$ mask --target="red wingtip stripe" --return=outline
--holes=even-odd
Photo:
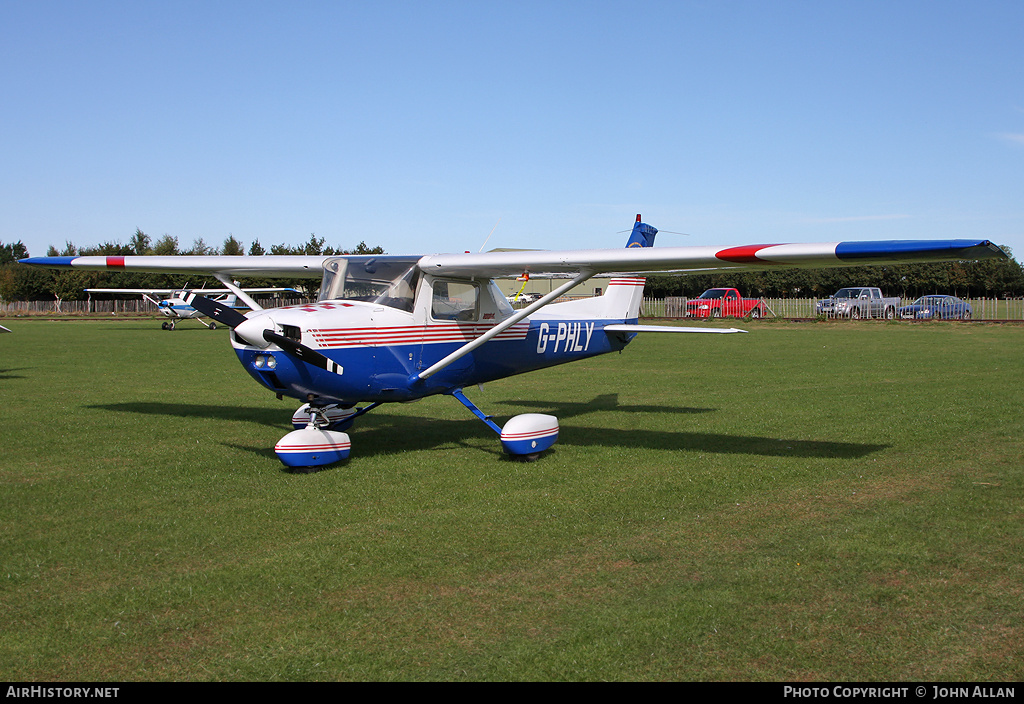
[[[123,269],[125,266],[125,256],[106,256],[106,264],[107,268],[119,268]]]
[[[717,259],[734,263],[772,263],[765,260],[760,259],[755,255],[761,250],[773,246],[762,244],[760,245],[748,245],[729,248],[720,251],[715,254]]]

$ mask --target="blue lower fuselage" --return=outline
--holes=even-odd
[[[460,348],[466,341],[438,342],[411,341],[407,343],[318,348],[319,352],[342,367],[341,374],[326,371],[278,350],[261,350],[248,347],[235,349],[240,361],[248,373],[264,386],[279,394],[305,400],[311,395],[321,401],[342,403],[407,401],[501,378],[611,352],[623,350],[634,334],[606,333],[603,328],[608,324],[637,321],[609,320],[531,320],[517,339],[494,339],[472,351],[426,379],[410,382],[410,378]],[[273,356],[273,369],[267,362]]]

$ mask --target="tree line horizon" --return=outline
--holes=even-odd
[[[1024,269],[1004,246],[1010,259],[821,269],[785,268],[743,272],[719,272],[694,275],[672,274],[648,275],[644,293],[648,297],[695,297],[708,288],[734,287],[747,297],[782,298],[823,298],[846,286],[877,286],[886,294],[910,298],[930,294],[951,294],[964,298],[1024,296]],[[11,244],[0,243],[0,299],[6,302],[33,300],[85,300],[84,288],[171,288],[221,285],[211,276],[193,276],[186,282],[179,274],[151,274],[135,272],[104,272],[42,269],[18,264],[18,260],[31,256],[21,241]],[[206,244],[201,236],[188,249],[182,250],[176,237],[166,234],[155,241],[138,227],[128,243],[108,242],[92,247],[78,247],[68,241],[62,251],[50,244],[46,256],[215,255],[229,256],[387,254],[381,245],[369,246],[363,240],[353,248],[332,247],[314,233],[301,245],[274,244],[267,250],[256,238],[246,250],[244,243],[230,234],[219,248]],[[247,277],[241,282],[246,286],[294,286],[292,279]]]

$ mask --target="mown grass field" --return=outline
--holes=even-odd
[[[1019,681],[1024,674],[1024,327],[977,324],[749,323],[750,335],[643,336],[622,353],[498,382],[466,393],[501,422],[518,412],[552,412],[561,419],[560,442],[536,464],[506,461],[492,432],[449,397],[378,409],[352,429],[353,459],[315,475],[288,474],[271,452],[297,403],[276,400],[241,371],[221,331],[185,324],[168,334],[154,321],[8,321],[11,335],[0,335],[0,530],[0,672],[9,681],[260,680],[552,680]]]

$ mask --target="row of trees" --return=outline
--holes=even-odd
[[[1006,260],[995,260],[830,269],[772,269],[747,273],[724,272],[685,276],[668,274],[648,277],[645,294],[654,297],[678,296],[693,297],[711,287],[735,287],[749,297],[825,297],[845,286],[867,285],[880,287],[888,294],[909,298],[931,293],[947,293],[964,297],[1024,297],[1024,269],[1014,258]],[[79,300],[85,297],[84,288],[172,288],[184,285],[217,287],[219,283],[211,277],[197,277],[185,283],[181,276],[122,272],[55,271],[19,265],[16,260],[31,256],[21,241],[13,244],[0,244],[0,299],[5,301],[50,299]],[[133,255],[298,255],[385,254],[382,246],[369,247],[363,241],[351,250],[325,246],[325,240],[312,234],[306,243],[296,246],[277,244],[265,249],[257,239],[247,248],[233,236],[227,237],[220,248],[210,247],[200,237],[187,249],[180,249],[178,239],[167,234],[155,241],[138,228],[127,244],[108,242],[98,246],[78,248],[68,241],[63,250],[50,246],[46,256]],[[289,286],[295,282],[252,279],[242,282],[248,286]]]
[[[370,248],[362,241],[355,249],[349,250],[325,246],[325,238],[318,238],[313,232],[305,244],[294,246],[282,244],[272,245],[269,251],[262,246],[257,238],[246,252],[244,243],[229,234],[220,248],[207,245],[201,236],[195,240],[190,248],[181,250],[177,238],[166,234],[154,242],[150,236],[138,228],[128,243],[108,242],[95,247],[77,248],[72,242],[67,242],[62,252],[51,244],[46,256],[137,255],[196,255],[259,256],[267,254],[276,255],[324,255],[347,254],[384,254],[380,246]],[[17,246],[25,247],[19,242]]]
[[[97,272],[43,269],[21,265],[16,261],[31,256],[21,241],[13,244],[0,244],[0,301],[31,300],[84,300],[86,288],[140,288],[155,289],[180,287],[187,284],[196,287],[221,287],[220,283],[211,277],[197,276],[186,282],[181,275],[128,272]],[[256,239],[246,251],[243,243],[232,236],[225,239],[221,248],[211,247],[198,237],[188,249],[180,248],[177,238],[165,235],[155,241],[138,228],[127,245],[110,241],[94,247],[77,247],[68,241],[62,251],[51,245],[46,256],[212,255],[231,256],[290,255],[385,254],[381,246],[371,247],[362,242],[352,249],[337,248],[325,244],[325,239],[312,234],[305,244],[294,246],[282,244],[272,245],[268,251]],[[295,286],[292,280],[248,279],[243,282],[246,286]]]

